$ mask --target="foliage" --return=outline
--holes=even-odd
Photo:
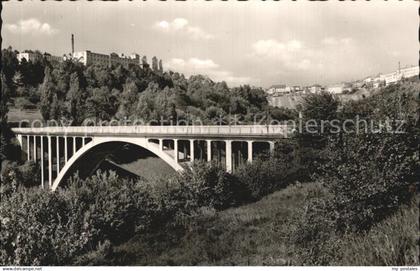
[[[415,266],[419,264],[418,237],[419,220],[418,205],[414,203],[410,206],[404,206],[394,215],[381,222],[373,228],[367,233],[361,235],[351,234],[346,234],[341,242],[340,248],[337,254],[341,257],[336,261],[331,264],[367,266],[365,265],[384,266]]]
[[[115,243],[121,242],[147,226],[153,216],[149,213],[152,202],[147,196],[147,191],[140,192],[137,186],[131,181],[118,179],[115,174],[99,174],[82,182],[75,177],[66,190],[62,190],[53,193],[39,188],[18,188],[16,192],[7,196],[3,195],[0,216],[2,231],[0,238],[1,254],[0,261],[2,265],[57,265],[68,264],[78,256],[95,249],[101,249],[100,240],[110,239]]]
[[[220,165],[214,164],[210,164],[203,162],[197,162],[189,169],[187,169],[178,176],[177,180],[180,184],[179,188],[181,192],[186,194],[186,198],[189,198],[189,200],[194,201],[197,207],[207,207],[214,208],[218,210],[233,206],[237,204],[243,200],[241,193],[243,189],[238,181],[231,175],[224,170]]]
[[[300,161],[299,149],[296,144],[292,141],[292,143],[278,141],[275,146],[274,155],[271,157],[261,156],[253,160],[252,164],[247,164],[240,166],[235,175],[241,184],[243,185],[252,201],[261,199],[263,197],[275,191],[285,187],[297,181],[302,181],[305,176],[301,174],[302,168]]]
[[[146,122],[154,121],[154,124],[164,124],[175,123],[178,119],[188,123],[198,119],[203,123],[208,124],[220,121],[220,117],[234,116],[241,123],[251,123],[262,112],[269,111],[266,96],[262,89],[246,85],[230,89],[225,82],[214,82],[206,76],[196,75],[186,78],[181,74],[170,71],[164,73],[158,69],[150,69],[147,64],[143,67],[132,65],[125,67],[119,65],[113,66],[97,65],[84,66],[80,63],[71,61],[49,63],[44,57],[34,62],[24,60],[18,63],[16,57],[16,53],[10,48],[2,52],[6,64],[4,68],[6,83],[12,93],[30,101],[40,108],[44,120],[59,120],[66,119],[74,125],[80,125],[85,119],[108,120],[140,119]],[[284,120],[292,117],[294,113],[289,110],[280,110],[272,108],[270,113],[272,119]]]
[[[298,221],[296,229],[291,236],[292,241],[296,246],[297,254],[303,264],[318,264],[323,265],[341,262],[339,249],[345,249],[345,245],[340,247],[346,235],[353,236],[359,234],[376,235],[371,229],[393,214],[403,205],[410,202],[414,195],[420,174],[419,141],[420,143],[418,121],[416,117],[418,108],[417,101],[410,95],[411,87],[407,89],[405,85],[385,87],[380,93],[360,102],[351,102],[343,105],[343,110],[339,113],[342,118],[355,118],[360,113],[359,117],[373,123],[369,130],[362,129],[357,132],[354,126],[346,126],[353,129],[351,133],[340,133],[334,136],[329,134],[327,144],[324,150],[325,160],[313,177],[324,185],[325,192],[318,199],[308,200],[304,213]],[[390,255],[398,264],[413,261],[405,256]],[[411,254],[410,249],[404,248],[404,242],[394,244],[401,247],[401,255]],[[370,254],[371,260],[376,263],[384,263],[383,258]],[[396,122],[389,122],[385,125],[379,125],[387,119],[400,120]],[[368,243],[362,243],[361,249],[367,249]],[[418,84],[413,88],[418,90]]]

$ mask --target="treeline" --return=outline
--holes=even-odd
[[[207,124],[213,123],[217,121],[221,124],[225,124],[230,116],[235,116],[236,122],[247,123],[253,122],[255,117],[269,119],[277,119],[281,120],[293,118],[297,115],[293,110],[271,108],[268,104],[264,91],[260,88],[252,87],[247,85],[233,88],[229,88],[225,82],[214,82],[209,78],[201,75],[197,75],[187,78],[182,74],[175,72],[163,72],[132,65],[126,68],[120,65],[111,67],[100,65],[94,65],[86,67],[79,63],[68,60],[61,62],[51,63],[42,58],[33,63],[24,61],[18,63],[15,52],[10,48],[2,51],[3,71],[11,100],[15,106],[22,108],[39,108],[44,120],[64,120],[71,121],[73,125],[81,125],[86,119],[107,121],[114,120],[141,119],[145,121],[155,120],[153,124],[166,124],[180,120],[191,122],[198,119]]]

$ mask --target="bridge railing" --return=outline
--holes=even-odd
[[[77,135],[98,135],[102,134],[107,135],[135,134],[144,135],[280,135],[285,136],[291,133],[291,127],[284,125],[233,125],[231,126],[86,126],[56,127],[26,128],[13,128],[14,133],[19,134],[37,134],[44,135],[48,134]]]

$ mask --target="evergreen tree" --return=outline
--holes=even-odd
[[[7,119],[8,109],[7,103],[9,99],[9,89],[6,82],[6,77],[4,73],[2,71],[1,76],[1,86],[0,109],[0,133],[0,163],[8,158],[9,154],[8,154],[10,147],[10,137],[9,128],[7,123]]]
[[[158,60],[155,55],[152,59],[152,70],[155,72],[159,71],[158,70]]]
[[[70,83],[69,90],[66,96],[66,105],[67,113],[72,121],[73,121],[73,125],[77,125],[82,123],[84,118],[83,114],[84,112],[84,101],[86,97],[85,93],[80,87],[80,82],[79,77],[76,73],[72,73],[70,77]]]
[[[4,73],[2,71],[1,73],[1,88],[0,107],[0,115],[1,119],[0,120],[2,123],[7,121],[8,108],[7,103],[9,99],[9,88],[6,81],[6,77]]]
[[[46,67],[45,70],[44,74],[45,74],[43,83],[40,87],[41,98],[40,103],[40,110],[44,120],[47,120],[52,119],[51,111],[51,107],[53,100],[55,89],[54,82],[53,84],[52,78],[51,71],[49,67]]]

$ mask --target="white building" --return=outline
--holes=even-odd
[[[31,51],[25,51],[21,53],[18,53],[17,55],[17,59],[19,62],[20,63],[24,59],[28,62],[34,62],[40,60],[44,58],[48,61],[58,61],[58,62],[63,60],[63,57],[56,56],[46,53],[43,54],[38,51],[33,52]]]
[[[137,65],[141,65],[140,55],[136,54],[133,54],[127,57],[122,54],[119,56],[115,53],[111,53],[110,55],[92,52],[88,50],[85,51],[75,52],[72,54],[72,58],[82,63],[86,66],[94,64],[111,65],[121,64],[121,65],[126,67],[130,64]]]
[[[271,96],[279,96],[285,94],[287,94],[291,92],[291,88],[286,86],[287,85],[280,84],[278,85],[273,85],[267,90],[266,91],[267,94]]]
[[[327,88],[327,91],[333,94],[342,94],[344,92],[345,88],[344,89],[344,84],[337,84],[339,85],[334,85]]]
[[[380,79],[381,81],[385,81],[385,84],[388,85],[399,81],[404,78],[409,78],[415,76],[419,76],[419,66],[410,66],[412,67],[407,67],[396,71],[391,73],[380,75]]]

